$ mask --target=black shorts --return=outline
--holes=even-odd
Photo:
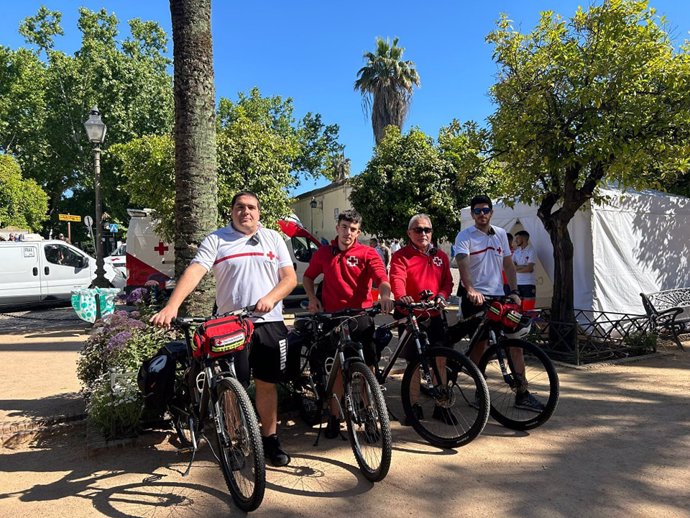
[[[423,320],[418,318],[418,323],[420,330],[427,333],[429,348],[447,346],[453,346],[446,340],[446,334],[442,317],[440,315],[430,317]],[[418,355],[417,347],[411,336],[409,336],[400,353],[400,357],[408,361],[414,361]],[[401,336],[406,326],[402,325],[398,327],[398,336]],[[395,311],[394,318],[400,318],[404,315]]]
[[[363,315],[358,317],[349,319],[348,322],[351,340],[361,344],[365,361],[367,365],[372,366],[377,364],[376,351],[373,342],[373,337],[375,329],[374,319],[368,315]],[[328,332],[337,326],[342,320],[336,319],[324,324],[324,332]],[[320,344],[320,347],[330,348],[330,352],[334,353],[336,348],[336,341]],[[333,336],[334,341],[338,337]]]
[[[460,308],[463,320],[465,321],[460,324],[462,327],[462,333],[470,338],[474,335],[481,322],[481,318],[473,318],[465,320],[472,316],[482,311],[483,306],[473,304],[466,296],[461,299]]]
[[[275,322],[256,323],[250,346],[235,356],[235,368],[239,380],[243,385],[247,386],[249,382],[250,367],[255,379],[270,383],[278,383],[284,381],[287,375],[287,358],[288,346],[287,337],[288,331],[283,321]]]
[[[536,285],[518,285],[518,290],[520,298],[524,298],[531,299],[536,297]]]

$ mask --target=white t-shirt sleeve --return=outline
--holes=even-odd
[[[511,256],[511,252],[506,232],[502,232],[500,233],[501,241],[501,247],[503,251],[502,255],[505,259],[505,257],[509,257]]]
[[[278,267],[281,268],[293,265],[291,257],[286,244],[284,240],[280,234],[276,232],[272,232],[272,236],[276,243],[275,246],[278,257]]]
[[[457,234],[456,239],[454,245],[454,249],[455,255],[462,254],[470,255],[470,233],[462,231]]]
[[[196,263],[202,265],[208,271],[210,271],[214,264],[217,258],[218,242],[218,236],[211,234],[203,240],[197,253],[191,263],[192,264]]]

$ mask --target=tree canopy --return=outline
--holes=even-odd
[[[549,11],[542,13],[539,23],[530,33],[524,34],[514,29],[505,15],[487,39],[494,47],[494,58],[498,65],[498,80],[490,92],[498,108],[490,118],[494,156],[504,165],[503,187],[510,196],[539,206],[538,213],[553,242],[556,267],[552,319],[572,322],[572,244],[566,225],[584,203],[596,196],[598,186],[605,182],[613,182],[623,186],[660,188],[688,170],[690,154],[690,56],[687,42],[676,50],[671,42],[665,21],[645,1],[607,0],[600,5],[578,10],[569,21]]]
[[[239,190],[246,189],[256,192],[262,200],[262,219],[267,226],[291,213],[288,189],[297,185],[301,178],[323,175],[332,179],[344,147],[337,143],[338,125],[323,125],[320,115],[309,113],[299,121],[294,118],[292,101],[278,96],[263,97],[256,87],[246,94],[240,93],[236,102],[221,97],[217,117],[218,206],[219,226],[228,223],[231,197]],[[115,164],[115,174],[135,205],[154,208],[162,221],[161,230],[169,239],[173,236],[174,220],[174,147],[170,136],[146,136],[124,144],[112,146],[110,151]]]
[[[395,125],[401,130],[410,105],[414,86],[420,87],[420,79],[414,63],[402,59],[405,48],[399,47],[397,37],[392,41],[378,37],[376,41],[376,52],[366,52],[363,57],[368,63],[357,72],[358,77],[354,85],[354,89],[362,93],[365,112],[370,112],[375,140],[377,146],[384,137],[385,129],[388,125]]]
[[[115,187],[107,158],[107,148],[112,144],[151,134],[169,134],[172,127],[172,80],[167,71],[170,61],[165,57],[167,38],[163,30],[155,23],[134,19],[129,21],[130,36],[120,41],[117,18],[102,9],[96,13],[81,7],[78,25],[82,38],[81,48],[72,55],[56,50],[56,38],[62,35],[61,13],[41,7],[35,16],[25,19],[19,30],[32,48],[9,49],[0,46],[0,151],[16,157],[26,177],[35,179],[50,196],[50,211],[58,213],[70,192],[92,191],[93,175],[92,153],[82,125],[93,105],[98,104],[108,128],[107,138],[102,147],[106,153],[103,164],[104,194],[105,209],[124,218],[127,196]],[[93,212],[90,208],[81,206],[83,213]]]
[[[23,179],[19,165],[13,157],[6,155],[0,154],[0,228],[4,227],[13,226],[37,232],[47,217],[48,196],[33,179]]]
[[[434,228],[434,240],[452,240],[460,229],[460,210],[474,194],[491,192],[490,172],[486,158],[482,156],[484,134],[473,124],[461,124],[455,120],[450,126],[441,129],[437,143],[418,129],[413,129],[404,136],[396,126],[387,127],[384,139],[376,148],[374,155],[362,173],[351,180],[353,189],[350,198],[354,208],[363,215],[363,227],[366,232],[384,238],[405,238],[409,219],[418,212],[430,215]]]

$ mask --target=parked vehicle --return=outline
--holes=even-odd
[[[15,242],[0,242],[0,305],[7,306],[64,300],[70,301],[72,289],[89,287],[95,277],[96,260],[74,246],[60,240],[44,240],[39,236],[31,235],[32,239]],[[110,265],[105,264],[105,277],[114,287],[121,288],[125,286],[125,277],[117,274]]]
[[[173,243],[166,242],[156,231],[151,209],[128,209],[130,220],[127,233],[126,252],[127,286],[131,288],[143,286],[155,280],[163,289],[168,287],[174,275],[175,263]],[[286,302],[297,302],[307,297],[302,284],[303,275],[313,254],[321,244],[312,234],[303,227],[297,218],[295,217],[277,222],[284,236],[298,279],[298,287],[286,298]]]
[[[116,273],[120,274],[125,281],[127,279],[126,258],[126,244],[122,244],[111,252],[108,256],[104,257],[104,263],[110,265]]]

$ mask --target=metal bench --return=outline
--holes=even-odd
[[[649,319],[652,330],[658,334],[670,334],[677,345],[682,351],[684,349],[678,335],[685,333],[690,332],[690,287],[686,287],[644,294],[640,294],[643,304],[645,310]]]

